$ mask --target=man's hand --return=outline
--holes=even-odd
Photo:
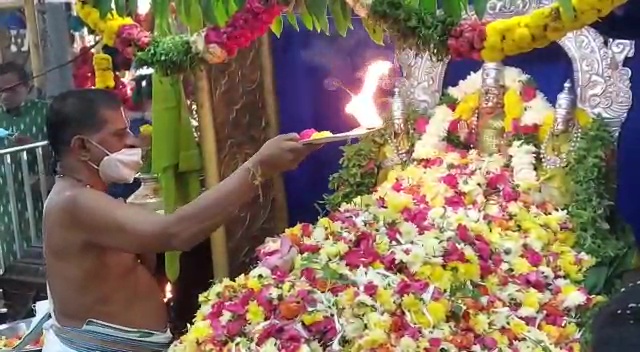
[[[262,147],[250,160],[253,164],[259,167],[259,171],[266,177],[268,177],[297,168],[300,162],[306,158],[308,154],[319,147],[315,145],[303,145],[299,142],[301,138],[295,133],[280,135],[275,137],[266,142]]]
[[[12,143],[16,146],[21,146],[33,143],[34,142],[32,138],[28,136],[20,134],[17,134],[12,137],[11,138]]]

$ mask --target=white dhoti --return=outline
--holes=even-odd
[[[155,352],[166,351],[169,347],[172,340],[172,336],[169,330],[162,332],[127,328],[95,320],[87,320],[82,328],[65,327],[58,324],[53,313],[53,305],[50,300],[38,302],[36,306],[36,317],[34,321],[51,317],[43,326],[44,341],[43,352]]]

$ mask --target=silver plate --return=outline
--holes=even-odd
[[[17,336],[22,336],[28,332],[30,326],[33,322],[33,319],[26,319],[0,325],[0,337],[13,338]],[[21,351],[42,351],[42,349],[38,347],[26,347]],[[13,349],[8,349],[0,348],[0,351],[13,351]]]
[[[360,138],[366,135],[375,131],[379,130],[381,128],[367,129],[361,128],[357,128],[352,131],[341,133],[319,138],[307,139],[300,142],[305,145],[310,144],[314,144],[319,145],[333,142],[344,141],[352,139]]]

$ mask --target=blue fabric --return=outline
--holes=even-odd
[[[141,182],[137,177],[132,183],[128,184],[115,184],[109,185],[107,192],[108,194],[117,199],[127,199],[140,188]],[[130,125],[130,130],[134,135],[138,136],[140,132],[140,128],[145,125],[151,124],[151,121],[141,118],[131,120]]]
[[[354,19],[354,29],[344,38],[338,35],[328,36],[303,29],[298,32],[287,23],[280,38],[272,40],[276,87],[280,114],[280,128],[282,133],[299,132],[305,129],[328,130],[336,133],[349,131],[357,126],[357,122],[343,111],[350,98],[349,94],[341,89],[332,89],[337,81],[349,89],[358,92],[363,81],[356,76],[370,62],[378,59],[393,60],[393,50],[391,46],[382,47],[377,45],[370,40],[359,19]],[[314,221],[319,215],[316,205],[328,191],[328,179],[338,168],[338,161],[342,154],[339,143],[332,143],[315,152],[294,171],[284,175],[290,222]]]
[[[637,25],[640,20],[640,0],[629,0],[629,1],[613,11],[612,13],[600,21],[594,23],[592,27],[599,31],[602,34],[608,37],[620,39],[636,40],[640,38],[640,26]]]

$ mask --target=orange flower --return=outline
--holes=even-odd
[[[303,310],[303,306],[299,302],[293,301],[284,301],[279,304],[278,310],[281,316],[286,319],[291,320],[296,318],[301,315]]]

